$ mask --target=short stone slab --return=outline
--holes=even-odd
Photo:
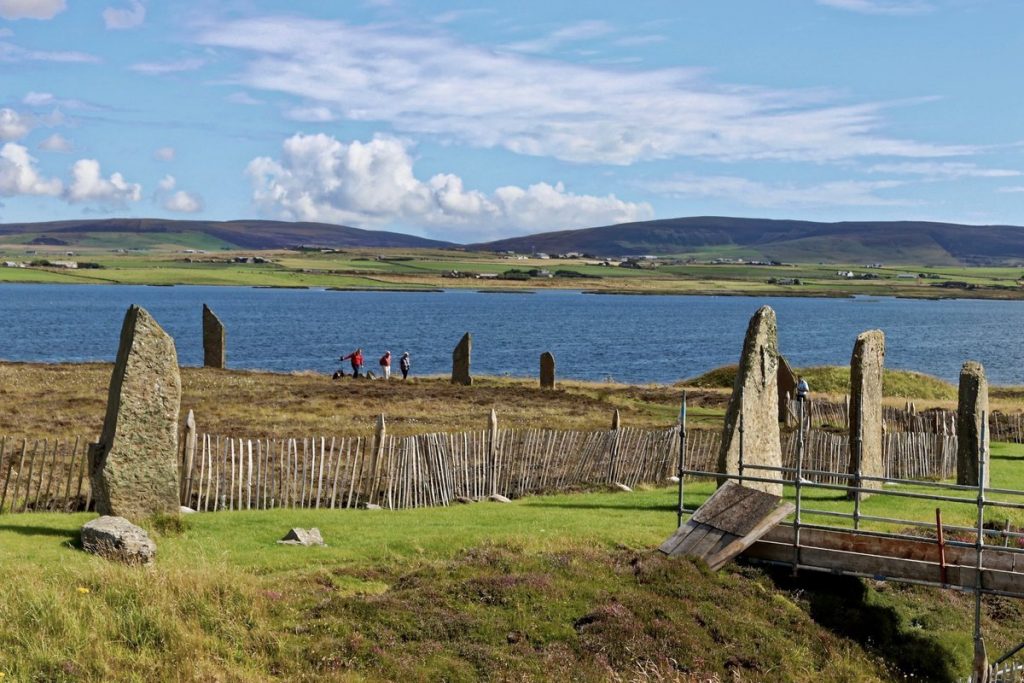
[[[487,501],[502,503],[511,503],[512,501],[508,498],[502,495],[498,494],[493,494],[487,497]]]
[[[102,516],[83,525],[81,532],[81,541],[83,549],[88,552],[99,555],[107,559],[123,562],[130,565],[148,565],[154,560],[156,553],[156,544],[143,529],[133,524],[123,517],[111,516]]]
[[[460,504],[469,504],[477,501],[472,498],[464,496],[458,496],[454,498],[454,501]]]
[[[283,539],[279,540],[278,544],[306,546],[325,546],[320,530],[317,528],[304,529],[298,528],[292,528]]]
[[[192,514],[196,512],[197,511],[187,506],[180,506],[179,511],[182,514]]]
[[[360,505],[360,508],[366,510],[383,510],[382,506],[372,503],[367,502]]]
[[[634,490],[630,487],[622,483],[614,483],[613,488],[619,491],[626,492],[631,492]]]

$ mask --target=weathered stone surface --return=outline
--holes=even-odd
[[[109,388],[107,410],[100,441],[89,446],[89,475],[97,512],[102,515],[115,515],[137,520],[156,513],[179,514],[178,426],[181,392],[179,369],[173,340],[144,309],[134,305],[127,310],[122,329],[119,348]]]
[[[304,529],[298,528],[292,528],[282,539],[277,542],[280,544],[310,546],[325,546],[320,530],[317,528]]]
[[[882,404],[883,376],[885,349],[885,336],[881,330],[871,330],[862,333],[857,337],[851,359],[851,390],[849,402],[849,442],[851,446],[849,473],[856,475],[858,470],[858,450],[861,475],[869,477],[885,477],[882,425],[883,421]],[[854,484],[862,488],[881,489],[881,482],[855,479]]]
[[[792,369],[785,357],[779,354],[778,358],[779,362],[777,373],[778,399],[779,407],[779,421],[788,423],[792,417],[790,408],[787,399],[795,398],[796,394],[797,378],[796,374]]]
[[[770,479],[781,479],[781,473],[750,469],[753,465],[781,467],[781,441],[780,437],[777,381],[778,359],[777,322],[774,309],[763,305],[750,320],[747,331],[732,394],[726,414],[717,471],[726,474],[738,474],[740,459],[740,413],[744,415],[743,451],[744,475]],[[745,486],[776,495],[782,495],[782,484],[743,481]],[[719,486],[727,480],[719,478]]]
[[[540,355],[540,387],[543,389],[555,389],[555,357],[549,352],[545,352]]]
[[[83,550],[106,558],[130,564],[149,564],[154,560],[156,553],[156,545],[145,531],[122,517],[112,516],[102,516],[85,524],[81,529],[81,541]]]
[[[982,448],[985,454],[984,475],[984,485],[989,487],[990,475],[988,415],[989,409],[987,382],[982,364],[969,360],[963,365],[959,378],[957,421],[958,450],[957,455],[957,484],[977,486],[979,482],[979,454]]]
[[[624,492],[631,492],[634,490],[626,484],[616,482],[613,487],[617,490]]]
[[[470,373],[472,342],[471,334],[467,331],[453,351],[452,356],[452,368],[451,383],[466,386],[472,385],[473,380]]]
[[[493,494],[489,496],[486,499],[492,502],[505,503],[511,503],[510,499],[500,494]]]
[[[362,504],[361,503],[360,508],[366,510],[382,510],[383,508],[378,504],[366,502]]]
[[[454,501],[460,504],[469,504],[477,501],[472,498],[464,496],[455,496]]]
[[[221,368],[226,368],[226,329],[220,320],[205,303],[203,309],[203,331],[204,367]]]

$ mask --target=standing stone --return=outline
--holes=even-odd
[[[545,352],[540,355],[540,387],[543,389],[555,389],[555,360],[553,355],[549,352]]]
[[[156,513],[177,514],[179,510],[178,461],[178,426],[181,392],[181,384],[174,342],[148,312],[133,304],[127,311],[122,328],[119,348],[109,388],[107,410],[100,441],[89,446],[89,475],[97,512],[101,515],[114,515],[138,520]]]
[[[717,471],[726,474],[739,474],[740,447],[740,412],[744,415],[743,453],[744,475],[770,479],[781,479],[781,472],[750,469],[751,465],[782,467],[777,382],[778,361],[777,322],[774,309],[763,305],[749,322],[733,390],[726,414]],[[782,495],[782,484],[743,481],[745,486],[775,495]],[[719,486],[727,480],[719,478]]]
[[[977,486],[979,482],[979,454],[982,448],[985,454],[984,486],[988,487],[990,483],[990,472],[988,416],[988,388],[982,364],[970,360],[963,365],[959,378],[957,421],[957,483],[961,485]],[[985,437],[982,442],[982,431]]]
[[[885,351],[885,338],[882,330],[871,330],[862,333],[857,337],[850,362],[851,390],[848,407],[849,421],[849,442],[851,446],[849,473],[856,476],[858,469],[858,449],[861,475],[869,477],[885,477],[882,428],[883,419],[882,402],[883,375]],[[882,489],[882,482],[853,479],[855,486],[873,489]],[[852,491],[849,498],[856,498]]]
[[[796,396],[797,376],[783,355],[778,355],[779,362],[777,376],[779,411],[779,421],[789,423],[791,416],[789,401]]]
[[[452,356],[452,368],[451,383],[467,386],[471,386],[473,381],[470,371],[472,344],[472,339],[471,335],[467,331],[453,351]]]
[[[204,367],[218,368],[222,369],[226,367],[226,333],[224,325],[205,303],[203,309],[203,331]]]

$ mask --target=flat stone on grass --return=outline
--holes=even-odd
[[[148,535],[146,531],[121,517],[113,516],[102,516],[83,525],[81,532],[81,543],[85,551],[116,561],[131,565],[148,565],[154,560],[156,553],[156,544]]]
[[[326,546],[319,529],[314,527],[309,529],[293,528],[282,539],[278,541],[278,544],[307,546]]]

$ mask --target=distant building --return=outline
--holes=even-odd
[[[77,262],[73,261],[50,261],[49,264],[51,267],[69,269],[76,269],[79,267]]]

